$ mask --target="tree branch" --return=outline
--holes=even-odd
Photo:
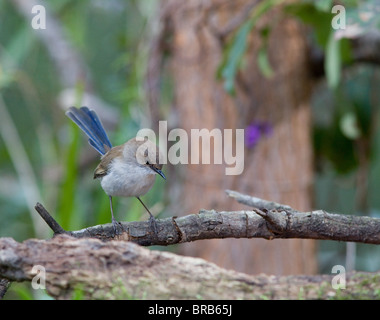
[[[79,292],[85,298],[113,299],[118,298],[171,299],[290,299],[365,298],[370,299],[378,297],[379,289],[377,284],[380,274],[362,273],[355,273],[344,275],[347,289],[343,291],[333,290],[331,286],[332,276],[294,276],[280,277],[263,275],[253,276],[223,269],[201,259],[181,256],[166,252],[148,250],[133,243],[144,245],[165,245],[214,238],[263,238],[267,239],[290,238],[322,239],[376,243],[380,243],[380,219],[333,214],[320,210],[309,212],[300,212],[288,206],[227,190],[227,194],[241,203],[253,206],[253,210],[247,211],[219,212],[212,210],[202,210],[197,214],[158,220],[158,236],[153,234],[148,221],[122,222],[123,232],[115,237],[112,224],[100,225],[72,232],[63,230],[42,205],[37,204],[35,208],[56,234],[50,240],[39,240],[31,239],[21,243],[9,238],[0,238],[0,293],[4,294],[11,281],[31,281],[36,275],[33,271],[33,266],[38,265],[44,268],[44,277],[48,293],[58,299],[69,299]],[[116,238],[129,241],[108,241]]]
[[[378,298],[378,273],[352,273],[345,276],[346,290],[334,290],[331,285],[333,276],[326,275],[312,276],[294,276],[248,275],[222,268],[198,258],[185,257],[166,252],[150,250],[129,242],[121,241],[103,242],[96,239],[75,239],[66,235],[61,235],[49,240],[39,240],[33,239],[20,243],[10,238],[0,238],[0,276],[13,281],[31,281],[36,275],[32,267],[38,265],[44,268],[38,275],[41,279],[37,282],[45,285],[48,293],[55,298],[64,299],[72,299],[76,294],[85,299],[327,299],[358,298],[369,299]]]
[[[364,216],[334,214],[321,210],[306,212],[300,212],[288,206],[227,190],[227,194],[243,204],[251,206],[254,210],[228,212],[211,210],[202,210],[197,214],[191,214],[186,216],[161,219],[157,221],[158,235],[153,234],[148,221],[122,222],[123,233],[115,236],[112,224],[99,225],[76,231],[64,231],[41,204],[37,204],[36,209],[56,234],[67,234],[77,238],[86,238],[91,237],[106,241],[115,239],[131,241],[144,246],[159,245],[165,246],[174,244],[207,239],[240,238],[263,238],[268,240],[294,238],[345,241],[376,244],[380,244],[380,219]]]
[[[9,280],[2,278],[0,278],[0,299],[2,299],[5,294],[11,283]]]

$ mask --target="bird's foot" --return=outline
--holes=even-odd
[[[122,234],[124,229],[123,228],[122,224],[118,221],[116,219],[112,218],[112,223],[114,232],[114,236],[119,235],[121,235]]]

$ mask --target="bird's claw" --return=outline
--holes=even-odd
[[[119,235],[121,235],[122,234],[124,229],[123,228],[122,224],[118,221],[116,219],[112,218],[112,222],[114,234],[114,236]]]

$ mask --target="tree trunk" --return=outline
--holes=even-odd
[[[242,25],[244,13],[259,2],[245,0],[239,1],[222,1],[218,0],[204,1],[186,1],[170,0],[165,2],[167,11],[165,18],[171,27],[172,44],[170,62],[174,85],[175,108],[179,119],[178,127],[185,129],[190,137],[190,129],[244,129],[254,121],[260,121],[273,129],[254,147],[245,149],[244,172],[240,175],[225,176],[225,165],[213,165],[191,164],[182,166],[183,178],[178,177],[181,189],[175,212],[194,213],[200,208],[222,210],[237,210],[243,207],[231,203],[225,196],[224,189],[233,189],[262,198],[288,204],[298,210],[306,211],[311,209],[312,155],[310,136],[310,110],[309,103],[311,79],[308,73],[307,47],[304,31],[298,22],[282,14],[281,8],[277,8],[262,18],[249,37],[243,68],[237,76],[235,97],[227,94],[221,81],[216,78],[217,70],[221,63],[229,27]],[[312,273],[316,272],[315,243],[309,240],[291,240],[271,242],[264,240],[231,240],[204,241],[183,245],[182,250],[184,254],[202,257],[221,266],[247,273],[291,274]],[[257,65],[257,57],[262,41],[258,28],[268,25],[272,28],[268,44],[268,56],[274,75],[269,79],[263,76]]]

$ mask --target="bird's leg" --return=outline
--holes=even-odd
[[[112,196],[109,196],[110,202],[110,206],[112,218],[112,223],[114,231],[115,236],[116,235],[121,234],[121,232],[118,232],[118,228],[119,226],[122,230],[123,229],[121,223],[117,221],[114,217],[113,210],[112,200]]]
[[[151,227],[156,235],[157,235],[158,231],[157,230],[157,222],[153,215],[152,214],[142,201],[139,197],[136,197],[144,207],[146,209],[150,216],[149,220]]]

